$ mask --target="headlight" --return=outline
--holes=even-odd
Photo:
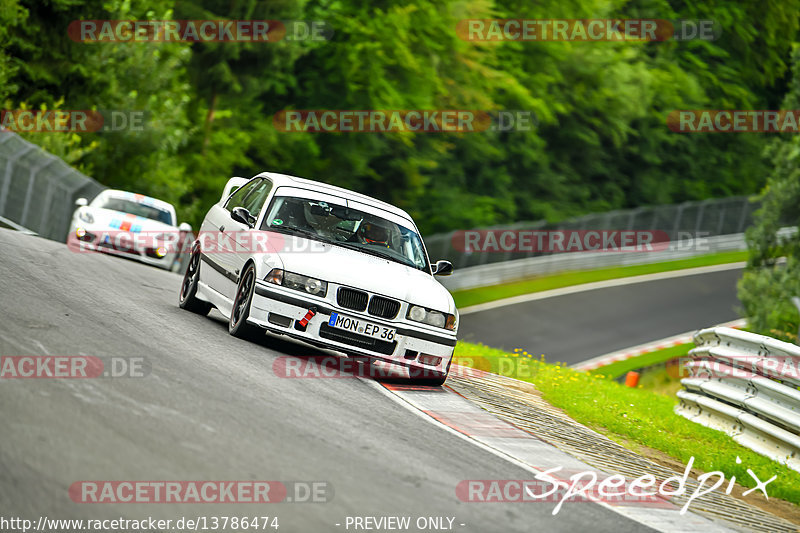
[[[79,219],[89,224],[95,223],[92,214],[85,210],[80,210],[78,214]]]
[[[454,315],[432,310],[420,306],[410,305],[407,315],[407,318],[413,321],[424,323],[437,327],[444,328],[453,331],[456,325],[456,320]]]
[[[327,282],[313,278],[289,272],[286,272],[281,269],[272,269],[265,278],[265,281],[310,294],[323,297],[327,294]]]

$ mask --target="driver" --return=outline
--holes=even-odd
[[[389,231],[384,227],[374,223],[368,222],[364,222],[359,227],[357,233],[359,240],[363,243],[384,246],[388,247],[389,235]]]

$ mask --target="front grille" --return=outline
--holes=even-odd
[[[373,296],[369,302],[368,313],[372,315],[387,319],[393,319],[397,314],[400,308],[400,302],[379,296]]]
[[[140,255],[138,251],[131,245],[121,243],[107,242],[101,242],[96,245],[99,247],[111,249],[121,253],[136,255]]]
[[[340,287],[337,292],[337,302],[341,307],[357,311],[364,311],[367,307],[367,303],[369,298],[366,292],[344,287]]]
[[[335,341],[364,349],[386,355],[392,355],[398,343],[395,341],[391,342],[375,339],[348,331],[332,327],[325,323],[321,323],[319,333],[322,338]]]

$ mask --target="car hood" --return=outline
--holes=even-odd
[[[177,227],[144,217],[136,216],[132,216],[128,213],[96,207],[85,207],[84,210],[88,212],[93,216],[95,225],[109,227],[110,230],[119,229],[118,222],[131,220],[131,232],[174,232],[179,231]],[[115,227],[111,227],[113,222]],[[138,227],[139,231],[134,230]]]
[[[283,235],[285,242],[284,251],[278,253],[286,271],[319,278],[325,281],[361,289],[443,312],[455,313],[455,306],[452,296],[432,275],[408,266],[371,255],[329,244],[315,243],[310,252],[307,240],[292,236]]]

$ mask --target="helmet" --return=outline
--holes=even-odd
[[[367,243],[372,244],[379,244],[388,246],[389,234],[388,230],[384,227],[370,222],[363,222],[359,228],[358,233],[361,238]]]

